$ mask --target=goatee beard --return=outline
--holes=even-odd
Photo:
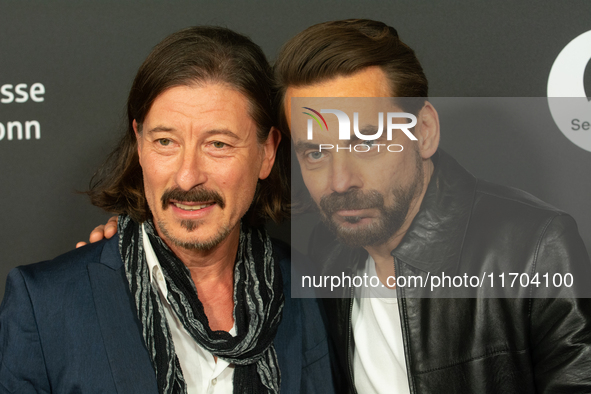
[[[231,232],[233,228],[225,227],[220,228],[217,234],[208,240],[190,241],[184,241],[175,237],[167,230],[167,226],[162,220],[157,222],[158,229],[162,232],[163,238],[178,247],[190,250],[203,251],[210,251],[221,243]],[[180,225],[184,227],[190,232],[200,224],[196,221],[190,220],[183,220]]]
[[[222,196],[218,192],[201,187],[197,187],[187,191],[177,188],[169,189],[164,192],[161,198],[162,208],[164,210],[168,209],[172,200],[180,202],[209,202],[217,204],[223,210],[225,206],[225,202]],[[208,251],[220,244],[229,234],[233,228],[224,227],[220,228],[217,234],[207,240],[191,241],[184,241],[175,237],[168,231],[166,222],[159,220],[157,223],[158,228],[167,240],[178,247],[191,250]],[[201,223],[199,220],[182,220],[180,223],[181,227],[185,228],[188,232],[192,232],[198,228]]]
[[[422,161],[417,152],[417,167],[415,176],[412,182],[407,188],[397,187],[391,190],[394,202],[393,206],[386,206],[384,195],[375,190],[352,189],[343,193],[334,193],[322,197],[319,203],[322,221],[344,243],[352,247],[363,247],[383,244],[400,230],[405,221],[414,198],[423,191],[423,174]],[[378,217],[372,219],[370,224],[349,227],[337,222],[334,217],[337,212],[343,210],[360,210],[362,209],[373,209],[379,212]],[[357,224],[362,218],[358,216],[350,216],[342,218],[346,223]]]

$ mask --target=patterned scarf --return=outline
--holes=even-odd
[[[235,365],[233,384],[233,393],[241,394],[280,393],[280,372],[273,341],[280,322],[284,301],[280,268],[273,256],[272,244],[266,232],[241,224],[240,238],[234,271],[234,317],[237,335],[233,337],[228,332],[211,330],[188,269],[174,254],[157,234],[152,222],[148,220],[144,227],[160,264],[168,287],[167,299],[183,326],[198,344],[215,356]],[[150,274],[142,242],[142,226],[127,216],[121,214],[118,225],[120,254],[124,263],[130,292],[135,302],[137,315],[142,327],[143,337],[155,371],[160,394],[187,394],[186,385],[173,342],[163,306],[156,289],[151,285]]]

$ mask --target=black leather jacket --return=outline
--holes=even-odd
[[[398,286],[397,290],[410,393],[591,393],[591,299],[569,297],[569,288],[560,289],[558,298],[539,298],[532,287],[526,288],[528,298],[413,298],[420,294]],[[441,149],[434,157],[435,169],[420,209],[400,244],[392,253],[396,275],[421,272],[454,274],[496,272],[571,272],[576,280],[591,281],[591,270],[588,255],[573,218],[521,191],[496,185],[475,178]],[[324,299],[328,327],[336,353],[335,373],[342,385],[338,392],[354,392],[352,366],[354,348],[351,325],[352,291],[346,288],[344,298]],[[341,244],[325,228],[318,226],[311,239],[310,252],[312,260],[329,271],[332,263],[346,261],[354,269],[365,262],[368,254],[362,249],[351,249]]]

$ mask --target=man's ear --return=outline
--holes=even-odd
[[[261,168],[259,175],[259,179],[264,179],[268,177],[270,173],[274,163],[276,157],[276,153],[280,142],[282,137],[280,132],[276,127],[272,127],[267,138],[267,139],[263,145],[263,160]]]
[[[140,161],[140,166],[141,164],[141,150],[142,144],[141,137],[138,124],[135,119],[134,119],[132,123],[132,126],[135,134],[138,152],[139,159]]]
[[[418,114],[417,125],[415,128],[418,141],[418,146],[420,154],[423,159],[428,159],[435,153],[438,147],[440,139],[440,128],[438,114],[430,102],[426,102],[424,106]]]

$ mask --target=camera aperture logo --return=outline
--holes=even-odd
[[[307,107],[302,107],[312,112],[318,116],[322,121],[325,126],[326,131],[328,131],[328,126],[325,119],[324,118],[319,112],[311,108]],[[313,136],[311,119],[308,120],[307,139],[311,140]],[[303,113],[312,117],[318,124],[322,129],[322,125],[320,122],[317,117],[307,112],[303,112]]]
[[[394,130],[400,130],[411,140],[416,141],[417,139],[409,130],[417,124],[417,120],[416,116],[410,113],[402,112],[387,112],[384,117],[384,112],[378,112],[378,126],[373,134],[362,133],[359,126],[359,112],[353,112],[353,132],[356,139],[363,141],[376,141],[380,139],[386,128],[386,137],[388,141],[392,140]],[[351,122],[349,116],[343,111],[335,109],[322,109],[319,111],[309,107],[301,107],[311,112],[302,112],[310,117],[307,121],[307,140],[313,140],[314,136],[314,123],[318,124],[321,131],[329,132],[328,122],[321,114],[333,114],[337,117],[338,123],[338,139],[341,141],[351,141]],[[349,143],[342,145],[336,144],[319,144],[319,152],[330,150],[334,150],[338,152],[342,150],[360,152],[367,152],[373,148],[380,150],[380,147],[384,147],[388,152],[402,152],[403,146],[399,144],[383,144],[375,143],[370,146],[367,142],[364,142],[359,144],[353,145]],[[410,120],[410,122],[404,123],[395,123],[395,119],[400,120],[398,119],[405,118]]]
[[[549,108],[556,125],[569,140],[581,148],[591,152],[591,103],[587,96],[591,92],[585,92],[585,74],[591,59],[591,31],[587,31],[569,42],[559,54],[552,66],[549,76],[547,90]]]

